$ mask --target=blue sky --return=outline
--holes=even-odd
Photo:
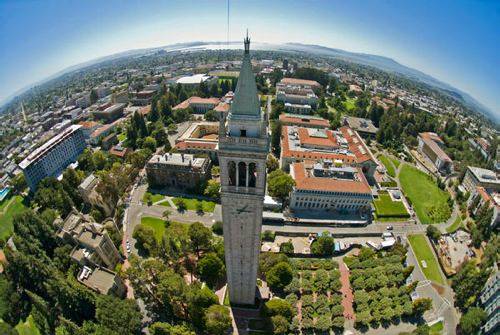
[[[469,93],[500,115],[500,1],[409,1],[403,0],[343,1],[242,1],[233,1],[231,3],[230,40],[240,40],[248,27],[254,42],[296,42],[322,45],[358,52],[371,53],[390,57],[405,65],[418,69]],[[69,66],[117,52],[132,49],[165,45],[180,42],[212,40],[226,41],[226,0],[196,1],[117,1],[113,0],[57,1],[18,1],[0,0],[0,101],[19,89],[45,78]]]

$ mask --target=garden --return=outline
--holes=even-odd
[[[411,203],[415,209],[416,213],[422,224],[431,224],[446,221],[451,215],[451,210],[449,202],[450,197],[448,193],[440,189],[432,177],[412,166],[405,164],[401,169],[399,176],[402,188],[406,197]]]
[[[401,245],[397,245],[389,251],[382,251],[376,252],[369,248],[362,248],[357,256],[344,257],[344,261],[350,270],[350,281],[354,294],[354,307],[356,315],[355,327],[359,329],[377,328],[381,325],[386,326],[392,324],[397,324],[400,320],[418,316],[431,307],[431,301],[427,299],[418,299],[412,302],[410,295],[417,283],[406,285],[406,281],[413,270],[413,266],[403,267],[406,256],[406,248]]]
[[[374,200],[374,204],[376,212],[376,216],[378,219],[382,218],[387,219],[394,219],[396,220],[406,218],[410,216],[406,209],[402,201],[393,201],[390,196],[387,192],[379,192],[378,199]]]
[[[395,167],[389,157],[384,155],[382,155],[378,156],[379,159],[382,163],[386,169],[386,170],[389,175],[390,176],[394,178],[396,177],[396,171]]]
[[[266,271],[266,279],[276,297],[266,303],[263,314],[268,317],[265,328],[254,330],[272,331],[277,334],[292,332],[306,334],[314,333],[318,334],[327,333],[331,330],[340,331],[344,326],[342,299],[340,292],[341,284],[338,263],[329,259],[289,259],[281,253],[282,261],[277,263]],[[279,268],[290,268],[290,275],[287,279],[288,284],[276,287],[275,281],[276,273]],[[252,322],[250,326],[257,326],[256,322]],[[278,278],[284,278],[281,274]],[[279,284],[285,284],[281,280]]]

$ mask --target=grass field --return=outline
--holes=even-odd
[[[175,205],[177,206],[180,200],[182,199],[186,205],[187,210],[190,210],[197,211],[197,204],[199,200],[190,198],[177,197],[172,199]],[[215,203],[211,201],[208,201],[202,200],[203,211],[206,212],[213,212],[215,207]]]
[[[141,225],[145,226],[150,227],[154,230],[155,236],[155,238],[159,241],[161,241],[164,232],[166,227],[165,225],[165,221],[162,219],[157,218],[153,217],[142,217],[141,220]]]
[[[441,335],[444,328],[444,325],[442,321],[439,321],[431,326],[429,330],[429,335]]]
[[[396,171],[394,166],[392,162],[388,157],[384,155],[381,155],[378,157],[379,159],[385,167],[389,176],[394,177],[392,178],[396,177]]]
[[[439,265],[437,260],[434,255],[434,254],[426,240],[425,235],[419,234],[417,235],[409,235],[408,238],[410,244],[416,257],[420,267],[426,278],[439,284],[443,285],[445,284],[439,270]],[[425,269],[422,265],[422,260],[424,260],[427,266]]]
[[[165,207],[171,207],[170,202],[169,203],[167,200],[163,201],[157,204]]]
[[[13,226],[12,222],[15,214],[21,213],[27,208],[23,203],[23,198],[18,195],[5,200],[0,205],[0,240],[5,240],[12,234],[13,230]]]
[[[40,335],[40,332],[37,327],[31,314],[30,314],[26,320],[25,322],[20,321],[18,325],[15,328],[17,331],[19,335]]]
[[[118,140],[121,142],[125,140],[126,139],[126,135],[125,133],[121,133],[117,135]]]
[[[400,166],[401,162],[396,158],[391,156],[389,156],[389,158],[395,167],[396,169]]]
[[[446,228],[446,232],[451,233],[452,233],[459,229],[462,225],[462,220],[459,214],[453,223],[453,224]]]
[[[410,216],[406,209],[404,205],[401,201],[392,201],[390,195],[386,193],[379,193],[377,200],[374,200],[374,204],[376,211],[377,218],[387,217],[406,218]]]
[[[412,166],[405,164],[401,169],[399,177],[404,193],[411,202],[416,212],[418,217],[423,224],[429,224],[442,222],[447,220],[451,214],[451,210],[447,201],[449,197],[448,193],[438,188],[436,182],[429,176],[423,172]]]
[[[147,199],[150,195],[152,203],[154,203],[162,200],[166,197],[164,195],[160,194],[154,194],[149,192],[145,192],[142,199],[142,202],[146,204],[147,203]]]

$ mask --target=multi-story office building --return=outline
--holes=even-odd
[[[59,134],[55,136],[30,154],[19,165],[23,171],[27,183],[31,191],[34,192],[39,182],[46,177],[55,177],[62,173],[65,168],[71,163],[75,161],[85,148],[86,144],[84,134],[80,125],[72,125]]]
[[[480,298],[482,304],[488,316],[486,322],[483,326],[482,329],[485,334],[498,334],[500,319],[499,307],[500,303],[500,273],[496,267],[495,271],[488,280],[485,285],[481,293]]]
[[[443,151],[444,143],[438,135],[434,133],[430,132],[426,132],[418,134],[418,151],[428,158],[434,165],[439,172],[446,174],[453,172],[453,162],[449,156]]]
[[[370,212],[372,197],[372,193],[368,183],[360,168],[348,166],[344,166],[339,162],[326,161],[311,163],[293,163],[290,168],[290,173],[296,183],[290,197],[290,210],[325,211],[343,214],[350,213],[362,214]]]
[[[468,166],[462,184],[467,191],[472,194],[476,191],[476,187],[483,187],[486,191],[491,192],[496,192],[500,191],[500,179],[498,179],[496,173],[490,170],[477,167]]]
[[[181,189],[190,189],[194,188],[202,182],[210,178],[210,158],[197,158],[193,155],[180,153],[168,153],[163,155],[155,155],[147,162],[146,169],[148,180],[151,185],[165,187],[175,187]]]

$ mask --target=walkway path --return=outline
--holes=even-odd
[[[353,303],[354,299],[352,291],[349,280],[349,270],[343,261],[339,263],[340,276],[340,280],[342,284],[341,290],[342,296],[342,305],[344,309],[343,314],[346,320],[345,329],[353,330],[354,327],[355,315],[353,308]]]

